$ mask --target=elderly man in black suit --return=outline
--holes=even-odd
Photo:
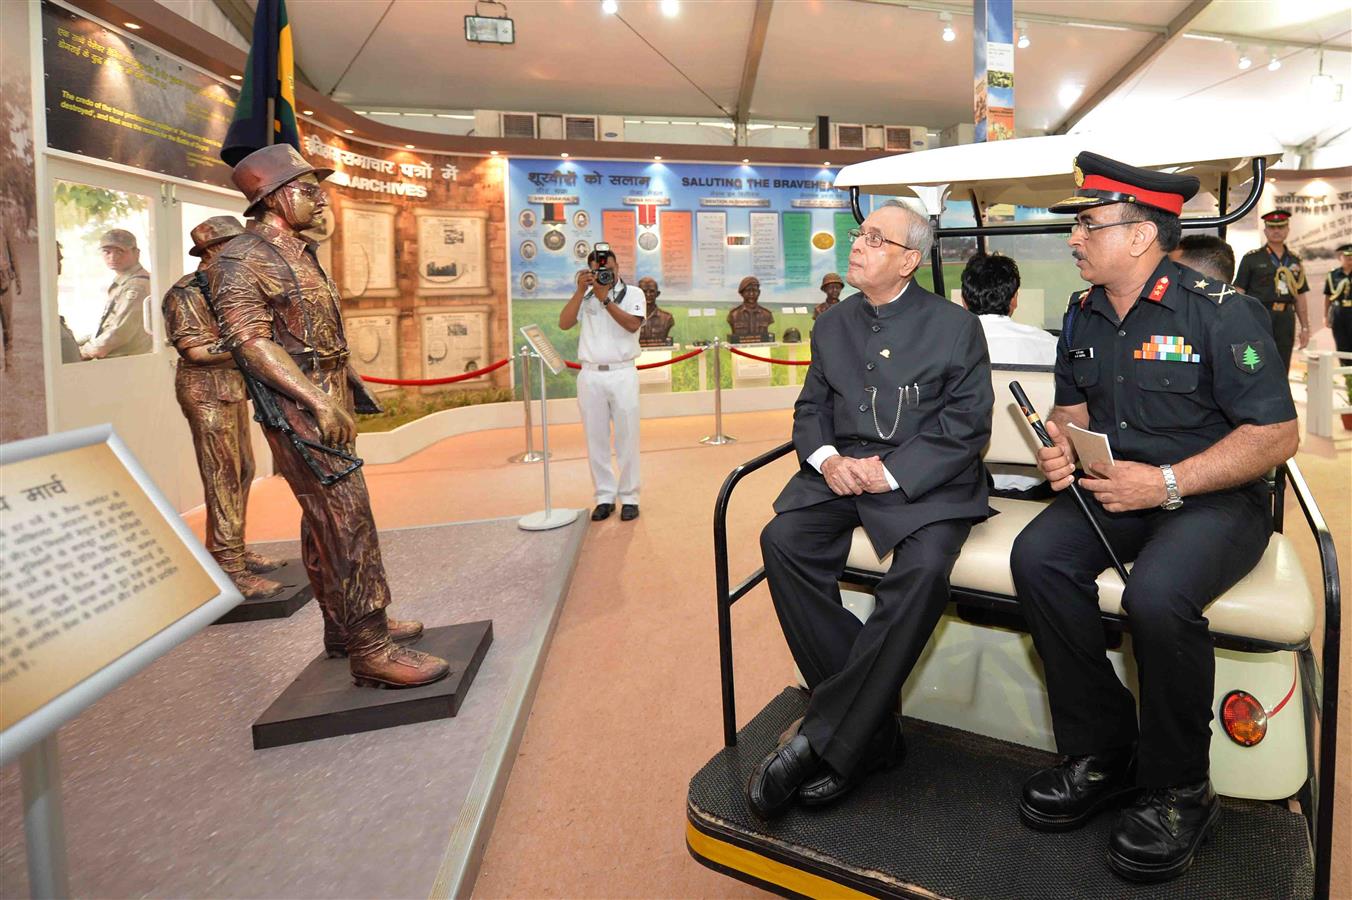
[[[987,481],[980,455],[991,431],[993,398],[986,342],[977,317],[915,284],[912,277],[927,256],[933,236],[927,219],[895,202],[873,212],[853,234],[847,280],[860,291],[820,315],[812,333],[812,363],[794,412],[793,440],[801,465],[775,502],[776,517],[763,530],[761,542],[770,591],[788,644],[812,694],[803,720],[757,767],[746,789],[752,810],[765,819],[779,815],[795,803],[825,805],[844,795],[869,772],[900,762],[903,750],[897,707],[899,692],[948,602],[950,573],[973,524],[989,515]],[[875,611],[864,624],[842,606],[838,581],[846,562],[854,529],[861,524],[878,555],[892,554],[890,568],[877,587]]]

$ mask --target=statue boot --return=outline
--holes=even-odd
[[[263,599],[274,596],[282,591],[286,587],[282,583],[247,572],[229,573],[232,580],[239,591],[246,600]]]
[[[271,558],[251,550],[246,549],[243,554],[243,562],[247,571],[258,574],[275,570],[283,566],[283,561]]]
[[[424,685],[440,680],[449,673],[449,663],[437,657],[399,645],[390,639],[389,628],[384,610],[379,610],[362,618],[348,630],[346,649],[348,654],[350,670],[357,686],[400,688]]]
[[[348,656],[348,631],[335,621],[321,603],[324,621],[324,644],[326,655],[330,658],[342,658]],[[424,629],[422,622],[398,620],[386,614],[386,624],[390,640],[400,643],[411,643],[421,637]]]

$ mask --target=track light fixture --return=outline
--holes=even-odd
[[[1031,42],[1028,34],[1026,22],[1021,21],[1017,23],[1017,44],[1018,49],[1027,49]]]
[[[1252,65],[1252,60],[1249,56],[1246,47],[1241,45],[1237,48],[1239,52],[1238,65],[1239,70],[1248,70]]]
[[[943,26],[942,39],[946,42],[953,42],[956,38],[956,34],[952,26],[952,14],[948,12],[940,12],[938,15],[939,19]]]
[[[1282,65],[1281,61],[1277,58],[1275,50],[1269,49],[1269,60],[1266,68],[1270,71],[1278,71]]]

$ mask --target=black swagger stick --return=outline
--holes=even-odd
[[[1128,578],[1128,572],[1118,558],[1106,536],[1091,511],[1074,481],[1068,487],[1077,504],[1107,552],[1113,567],[1125,584]],[[1046,430],[1040,417],[1017,380],[1010,382],[1010,389],[1020,409],[1043,446],[1047,448],[1055,447],[1055,443]]]

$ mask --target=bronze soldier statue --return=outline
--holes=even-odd
[[[432,683],[449,673],[446,661],[395,643],[421,636],[422,623],[400,622],[386,616],[390,596],[365,480],[350,455],[356,439],[354,391],[363,408],[378,408],[349,364],[337,289],[316,259],[314,245],[299,233],[316,225],[328,202],[320,184],[333,170],[312,168],[289,144],[278,144],[256,150],[237,163],[231,178],[247,199],[252,220],[244,233],[228,241],[207,271],[210,297],[219,321],[225,347],[235,353],[247,377],[262,383],[261,391],[251,387],[256,400],[274,393],[280,427],[264,428],[277,465],[302,507],[302,556],[324,617],[324,644],[330,656],[347,656],[357,685],[403,687]]]
[[[754,276],[747,276],[739,282],[738,292],[742,298],[742,304],[732,309],[726,317],[731,330],[732,338],[744,341],[769,340],[768,329],[775,319],[769,309],[759,305],[760,283]]]
[[[812,314],[814,321],[829,308],[839,302],[840,295],[845,285],[839,273],[829,272],[823,278],[819,289],[825,293],[825,300],[821,303],[816,305]]]
[[[646,302],[646,310],[639,334],[640,346],[665,346],[670,344],[670,333],[676,321],[672,314],[658,307],[657,300],[661,292],[655,279],[647,276],[638,280],[638,286],[645,296]]]
[[[176,397],[190,427],[203,486],[206,511],[206,547],[246,599],[265,598],[281,592],[283,584],[256,574],[277,569],[280,563],[246,549],[244,535],[247,500],[255,469],[248,428],[249,414],[244,383],[231,354],[218,348],[221,334],[202,293],[197,271],[180,278],[166,293],[162,305],[167,339],[179,353],[175,382]],[[243,226],[232,216],[215,216],[197,225],[190,233],[194,246],[188,253],[201,259],[198,272],[208,266],[227,240],[243,232]]]

